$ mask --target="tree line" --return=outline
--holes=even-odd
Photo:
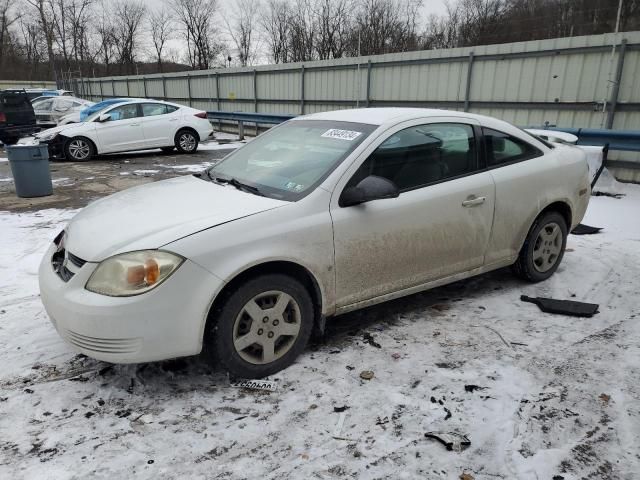
[[[618,0],[450,0],[443,15],[426,15],[423,0],[238,0],[221,4],[216,0],[166,0],[150,8],[140,0],[0,0],[0,76],[4,79],[59,79],[65,77],[117,75],[164,72],[180,70],[317,60],[427,49],[447,48],[613,32],[618,21],[619,31],[640,30],[640,0],[624,0],[619,22],[617,15]]]

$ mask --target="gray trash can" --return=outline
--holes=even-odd
[[[48,145],[37,144],[35,145],[21,145],[5,146],[13,177],[17,196],[25,198],[36,197],[51,195],[53,192],[49,164]]]

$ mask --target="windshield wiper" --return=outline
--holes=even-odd
[[[207,172],[210,177],[214,181],[218,183],[225,183],[233,186],[239,190],[245,191],[257,195],[264,196],[257,187],[252,186],[241,182],[235,178],[211,177],[211,175]]]

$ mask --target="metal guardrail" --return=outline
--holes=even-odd
[[[542,127],[542,129],[565,132],[572,134],[578,137],[578,145],[583,145],[604,146],[608,144],[610,150],[640,152],[640,131],[578,128],[546,127]]]
[[[239,141],[244,139],[244,127],[245,123],[256,124],[256,134],[258,130],[258,125],[274,125],[282,123],[290,119],[295,117],[295,115],[283,115],[259,113],[241,112],[215,111],[208,111],[207,114],[208,119],[220,122],[225,121],[238,122]]]

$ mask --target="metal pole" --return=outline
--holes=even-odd
[[[112,78],[111,82],[112,90],[112,98],[114,98],[116,97],[115,88],[115,82]]]
[[[257,71],[255,68],[253,71],[253,85],[254,105],[254,112],[258,113],[258,107],[257,86]],[[256,126],[256,133],[257,131],[257,124]]]
[[[366,107],[370,106],[371,97],[370,93],[371,87],[371,74],[372,66],[371,59],[368,60],[367,70],[367,74],[366,95]]]
[[[127,96],[129,99],[130,97],[130,90],[129,81],[129,77],[126,77]]]
[[[607,118],[605,128],[608,129],[612,129],[615,115],[615,111],[617,104],[624,63],[625,51],[626,51],[627,39],[622,39],[619,49],[618,62],[617,64],[615,78],[609,102],[610,106],[607,114]]]
[[[217,110],[220,111],[220,98],[219,79],[219,75],[217,71],[215,73],[216,94],[216,102]],[[222,121],[218,120],[218,131],[221,131],[221,122]]]
[[[469,111],[470,103],[470,94],[472,78],[472,72],[474,60],[474,53],[473,51],[469,53],[468,66],[466,86],[465,92],[464,109],[465,112]]]
[[[147,98],[147,86],[146,77],[147,76],[143,77],[143,85],[144,97]]]
[[[301,67],[301,74],[300,79],[301,83],[300,110],[300,114],[302,115],[304,114],[305,96],[305,68],[303,64]]]
[[[103,85],[103,83],[101,79],[99,81],[100,91],[101,101],[104,100]]]
[[[166,84],[166,77],[164,76],[162,76],[163,92],[163,100],[167,101]]]
[[[188,99],[189,105],[190,107],[192,106],[192,102],[191,83],[191,77],[188,73],[187,75],[187,79],[188,95]]]

